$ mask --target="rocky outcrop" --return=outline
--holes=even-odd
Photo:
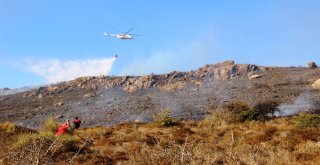
[[[245,75],[257,73],[266,70],[264,67],[260,67],[255,65],[247,64],[234,64],[234,61],[226,61],[224,62],[212,65],[207,65],[204,67],[199,69],[195,72],[195,76],[199,78],[211,78],[217,80],[224,80],[232,78],[241,77],[245,76]]]
[[[9,91],[11,89],[7,88],[0,88],[0,92]]]
[[[39,88],[39,93],[43,92],[45,96],[46,95],[50,95],[57,94],[69,89],[81,89],[96,90],[100,88],[109,89],[116,87],[121,87],[125,91],[132,93],[140,89],[154,88],[158,87],[158,88],[170,91],[175,90],[179,90],[187,84],[189,83],[193,84],[196,83],[196,86],[200,82],[204,80],[222,80],[238,78],[242,77],[246,77],[249,75],[257,75],[257,73],[262,72],[267,70],[267,68],[249,64],[235,64],[234,61],[226,61],[221,63],[207,65],[194,71],[186,72],[173,71],[173,72],[166,74],[156,75],[154,74],[142,76],[123,76],[119,77],[111,76],[100,76],[80,77],[74,80],[67,82],[63,82],[59,84],[53,85],[47,87]],[[87,95],[83,97],[94,97],[91,95]],[[250,78],[257,78],[260,76],[254,76]]]

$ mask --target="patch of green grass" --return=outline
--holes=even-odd
[[[26,145],[30,142],[36,140],[39,135],[36,133],[25,133],[27,134],[23,134],[19,135],[16,142],[13,146],[15,148],[21,148]]]
[[[320,127],[320,115],[318,114],[308,114],[300,113],[299,116],[297,116],[296,120],[299,127]]]

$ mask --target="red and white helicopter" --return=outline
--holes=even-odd
[[[104,32],[103,34],[106,36],[116,37],[117,38],[125,40],[128,39],[134,39],[134,36],[141,36],[137,34],[130,34],[128,33],[134,29],[132,27],[130,30],[125,33],[113,34],[108,33]]]

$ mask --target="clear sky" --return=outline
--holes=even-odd
[[[320,0],[243,0],[163,0],[159,1],[143,0],[43,0],[0,0],[0,87],[15,88],[19,87],[45,84],[72,79],[77,76],[90,75],[140,75],[144,74],[194,70],[209,63],[215,63],[231,59],[238,63],[248,63],[269,66],[305,66],[307,62],[312,61],[320,64]],[[104,36],[102,32],[117,33],[127,31],[134,28],[130,33],[141,34],[134,39],[127,41]],[[119,54],[117,60],[113,58],[115,54]]]

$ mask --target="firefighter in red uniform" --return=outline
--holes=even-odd
[[[70,121],[68,120],[67,119],[66,123],[65,123],[59,127],[58,132],[57,130],[56,135],[61,135],[67,133],[68,133],[68,129],[70,126]]]

